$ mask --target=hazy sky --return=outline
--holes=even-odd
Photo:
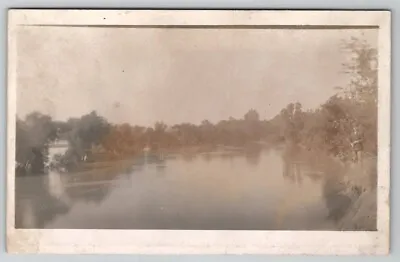
[[[347,85],[349,78],[341,73],[341,65],[348,57],[339,47],[341,41],[354,36],[366,39],[372,46],[376,46],[377,30],[271,30],[227,29],[121,29],[99,28],[21,27],[17,37],[18,50],[17,108],[20,118],[34,110],[49,114],[54,118],[64,120],[72,116],[76,117],[94,110],[112,122],[127,122],[140,125],[153,125],[158,119],[170,124],[185,122],[200,123],[204,118],[214,122],[231,117],[240,118],[251,108],[257,109],[263,119],[273,117],[288,103],[299,101],[307,108],[315,108],[335,92],[334,87]]]

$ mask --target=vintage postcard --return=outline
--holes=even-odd
[[[7,247],[11,253],[115,253],[160,254],[357,254],[381,255],[389,253],[390,118],[390,11],[302,11],[98,10],[10,10],[8,30],[8,143]]]

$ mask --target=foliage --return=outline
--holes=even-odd
[[[16,154],[17,170],[24,174],[29,170],[35,173],[43,173],[49,143],[53,142],[57,139],[66,139],[69,144],[69,149],[65,155],[58,157],[60,163],[70,170],[89,158],[95,161],[99,151],[111,158],[118,158],[142,153],[145,148],[152,150],[170,150],[184,147],[215,146],[220,145],[242,147],[251,143],[267,143],[272,144],[285,142],[292,145],[302,146],[310,150],[321,150],[333,155],[349,159],[352,152],[352,132],[356,129],[364,134],[364,151],[371,154],[377,155],[377,51],[358,39],[352,39],[343,44],[343,52],[349,52],[351,59],[343,64],[344,73],[349,74],[351,79],[349,85],[338,88],[339,92],[315,110],[304,110],[299,102],[289,104],[270,120],[260,120],[260,115],[256,110],[252,109],[245,113],[241,119],[230,118],[214,124],[207,120],[202,121],[200,125],[185,123],[169,126],[162,122],[156,122],[153,127],[133,126],[129,124],[109,124],[105,118],[100,116],[94,111],[79,118],[71,118],[66,121],[52,121],[51,117],[35,112],[29,115],[23,120],[17,120],[16,133]]]
[[[30,173],[39,174],[44,172],[44,166],[47,161],[47,157],[48,144],[55,140],[57,136],[57,130],[55,125],[54,125],[50,116],[44,115],[38,112],[34,112],[28,115],[27,115],[24,121],[17,119],[16,124],[16,170],[17,174],[23,174]]]
[[[281,131],[285,140],[299,144],[309,149],[324,150],[334,155],[343,157],[348,159],[352,153],[352,132],[356,130],[364,135],[364,151],[375,156],[377,152],[377,51],[358,39],[353,38],[351,41],[344,43],[343,48],[345,52],[350,52],[351,56],[350,60],[343,64],[346,74],[350,74],[351,80],[348,86],[338,88],[340,92],[329,99],[317,109],[306,112],[301,111],[301,105],[297,104],[296,105],[290,104],[280,112],[282,113],[273,120],[281,127]]]

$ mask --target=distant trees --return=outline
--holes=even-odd
[[[43,172],[49,144],[61,136],[69,141],[69,148],[66,154],[60,160],[66,165],[71,167],[76,166],[93,152],[94,148],[100,148],[112,158],[137,154],[147,146],[153,150],[172,149],[182,147],[209,145],[243,146],[253,142],[286,143],[305,147],[310,150],[322,150],[334,155],[341,155],[346,157],[351,151],[351,134],[354,129],[360,130],[365,134],[364,148],[366,152],[376,155],[377,151],[377,88],[378,82],[377,67],[377,50],[357,39],[353,38],[349,41],[343,43],[343,51],[349,53],[350,60],[343,64],[344,72],[351,75],[351,82],[346,86],[338,88],[339,92],[330,98],[317,109],[305,111],[301,103],[290,103],[285,107],[273,118],[269,120],[261,120],[259,114],[255,109],[251,109],[240,118],[231,117],[214,124],[207,120],[203,120],[199,126],[188,122],[169,126],[162,122],[156,122],[153,127],[133,126],[126,123],[117,125],[108,123],[106,119],[100,116],[94,111],[79,118],[71,118],[66,121],[53,121],[50,117],[34,111],[23,120],[18,118],[16,128],[16,155],[17,169],[23,172],[27,171],[35,173]]]
[[[355,129],[364,134],[364,151],[373,155],[377,154],[377,54],[377,50],[359,39],[353,38],[349,41],[344,42],[342,47],[344,52],[348,52],[350,59],[343,64],[344,73],[351,75],[351,81],[347,86],[336,88],[340,91],[328,100],[317,109],[304,111],[300,103],[291,103],[281,110],[279,114],[269,121],[267,131],[269,134],[269,139],[275,141],[285,141],[291,144],[300,145],[310,150],[322,150],[331,154],[340,156],[346,159],[350,159],[352,152],[352,133]]]
[[[279,134],[280,138],[285,140],[287,142],[293,144],[299,143],[303,131],[305,118],[305,112],[303,112],[301,103],[297,102],[298,103],[290,103],[284,108],[280,112],[277,116],[270,121],[271,128],[274,128],[274,132]]]
[[[189,123],[184,123],[180,124],[177,124],[172,127],[173,131],[173,136],[177,146],[193,146],[198,144],[201,140],[201,130],[196,125]]]
[[[200,136],[201,141],[203,141],[206,143],[213,144],[216,139],[216,134],[214,125],[208,120],[203,120],[199,128]]]
[[[83,116],[79,119],[69,121],[71,125],[71,133],[69,137],[69,142],[77,149],[86,150],[91,148],[92,146],[101,144],[103,137],[108,134],[110,125],[104,118],[100,116],[94,111],[89,114]]]
[[[37,112],[33,112],[26,116],[24,120],[17,119],[16,124],[16,168],[17,174],[23,174],[32,173],[39,174],[44,172],[44,166],[47,159],[48,144],[55,140],[57,136],[57,128],[52,121],[51,117]]]
[[[93,145],[99,145],[104,135],[108,133],[109,125],[105,119],[99,116],[94,112],[77,119],[70,119],[65,122],[57,121],[53,121],[51,117],[38,112],[34,112],[26,116],[24,120],[17,119],[16,126],[16,168],[17,174],[39,174],[45,172],[45,166],[48,161],[48,153],[49,145],[62,135],[69,141],[69,148],[66,154],[60,160],[68,166],[76,165]]]
[[[253,109],[249,110],[244,116],[244,120],[250,122],[257,122],[261,119],[259,119],[259,115],[257,111]]]
[[[339,155],[349,159],[352,149],[352,143],[351,139],[352,133],[355,129],[365,133],[364,150],[369,153],[376,155],[377,147],[377,50],[369,46],[365,43],[353,37],[351,40],[343,44],[343,50],[350,53],[351,59],[343,64],[344,72],[351,75],[351,81],[348,86],[337,88],[340,92],[329,99],[317,109],[304,112],[300,103],[290,104],[280,112],[280,114],[270,121],[272,124],[279,127],[282,138],[286,141],[304,146],[309,149],[323,150],[335,155]]]
[[[61,160],[68,169],[72,169],[76,167],[80,161],[89,158],[93,147],[103,145],[103,140],[106,135],[110,132],[110,125],[105,118],[101,117],[94,110],[90,113],[85,115],[80,118],[72,118],[67,121],[68,131],[66,135],[66,139],[68,140],[69,146],[68,150]]]
[[[104,148],[106,150],[110,152],[115,155],[124,154],[128,154],[133,153],[135,144],[137,137],[135,136],[133,128],[128,124],[124,124],[120,125],[116,125],[110,126],[110,130],[104,137],[101,144]]]

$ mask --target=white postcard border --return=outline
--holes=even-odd
[[[390,12],[386,11],[238,11],[150,10],[123,11],[113,10],[10,10],[8,30],[8,84],[7,147],[7,250],[12,253],[98,253],[177,254],[328,254],[336,255],[345,254],[387,254],[389,250],[389,232],[390,146],[390,60],[391,41]],[[169,26],[214,25],[236,26],[240,25],[253,26],[257,25],[344,26],[379,26],[379,61],[378,156],[378,231],[374,232],[299,231],[224,231],[176,230],[78,230],[44,229],[15,229],[15,173],[14,169],[15,157],[16,75],[17,71],[16,40],[15,28],[29,25],[138,25]]]

